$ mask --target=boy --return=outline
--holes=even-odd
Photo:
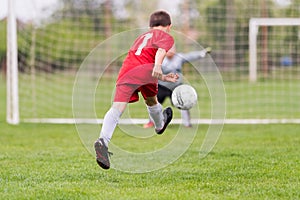
[[[158,80],[172,82],[176,82],[178,78],[178,74],[172,73],[165,75],[162,72],[161,66],[166,53],[174,44],[174,40],[172,36],[168,34],[170,32],[171,24],[171,19],[168,13],[164,11],[158,11],[151,14],[149,22],[150,30],[137,38],[132,46],[129,50],[118,75],[116,86],[116,90],[112,106],[105,115],[99,138],[95,141],[94,146],[96,153],[96,160],[99,166],[105,169],[110,169],[110,164],[108,156],[108,145],[119,120],[127,105],[129,103],[135,102],[139,100],[138,92],[141,92],[146,104],[149,115],[154,124],[155,130],[157,134],[162,134],[172,119],[172,109],[169,107],[162,111],[162,106],[157,102]]]

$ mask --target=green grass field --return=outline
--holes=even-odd
[[[23,123],[17,126],[9,125],[5,122],[5,84],[1,81],[0,127],[0,199],[123,199],[234,199],[300,199],[300,126],[296,124],[248,125],[225,125],[221,136],[212,152],[203,159],[199,159],[199,148],[201,144],[203,135],[208,126],[204,125],[200,126],[197,134],[188,151],[175,162],[165,168],[153,172],[137,174],[127,173],[112,169],[107,171],[100,169],[96,163],[93,155],[89,153],[81,142],[76,129],[74,125],[32,124]],[[128,145],[132,150],[142,148],[143,143],[136,142]],[[166,133],[172,134],[178,130],[178,125],[171,125]],[[114,137],[115,142],[122,142],[122,137]],[[115,135],[119,134],[121,130],[117,129]]]
[[[234,119],[289,119],[300,118],[300,114],[299,109],[294,109],[300,107],[299,95],[298,94],[300,82],[299,69],[296,68],[291,71],[284,69],[286,71],[273,72],[268,79],[262,80],[249,84],[249,79],[232,81],[233,72],[229,74],[222,74],[224,88],[226,95],[226,117]],[[72,100],[76,72],[54,73],[43,73],[39,74],[35,77],[22,73],[19,74],[19,88],[20,112],[21,120],[33,118],[73,118]],[[91,114],[88,114],[86,105],[90,105],[94,102],[86,102],[87,96],[95,99],[95,109],[99,118],[103,118],[103,114],[108,110],[111,104],[112,92],[114,90],[116,77],[112,74],[108,73],[99,80],[96,77],[84,79],[87,83],[82,89],[80,95],[86,98],[81,98],[80,107],[83,116],[89,118],[93,117],[95,113],[93,108]],[[212,97],[210,92],[216,95],[216,90],[208,91],[207,85],[202,78],[196,73],[194,74],[188,74],[187,78],[197,90],[198,96],[198,107],[201,113],[201,118],[210,118],[212,113]],[[148,118],[144,111],[145,107],[143,100],[130,105],[132,112],[130,113],[132,118]],[[210,85],[215,90],[221,88],[221,85]],[[199,115],[192,113],[193,118],[199,118]],[[216,79],[214,74],[212,80]],[[97,89],[92,87],[97,85]],[[170,103],[167,99],[166,103]]]

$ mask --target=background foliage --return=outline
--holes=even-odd
[[[89,1],[73,0],[62,0],[58,8],[49,19],[45,20],[37,26],[34,21],[25,23],[20,21],[18,26],[19,36],[19,54],[25,56],[21,67],[23,70],[31,65],[30,60],[34,55],[40,63],[39,67],[45,70],[76,68],[86,55],[86,49],[90,49],[106,38],[112,35],[129,29],[147,26],[147,19],[151,9],[156,10],[164,1],[151,1],[151,5],[146,1],[119,1],[109,0],[105,1],[93,0]],[[207,1],[193,0],[181,1],[164,3],[168,5],[174,4],[179,13],[173,16],[175,29],[180,31],[192,37],[204,46],[213,46],[214,50],[214,59],[221,69],[234,68],[242,68],[248,65],[247,55],[248,39],[248,24],[251,17],[300,17],[299,4],[299,0],[289,1],[292,3],[287,6],[281,6],[273,0],[249,0],[245,1],[239,0],[211,0]],[[298,65],[299,45],[299,28],[295,27],[289,27],[292,34],[271,36],[274,29],[270,28],[268,30],[269,40],[275,40],[271,37],[277,37],[278,40],[283,40],[290,45],[292,58]],[[1,40],[5,41],[5,20],[1,22]],[[5,53],[5,42],[0,43],[0,56],[3,60]],[[43,52],[39,50],[45,44],[49,45],[48,51]],[[142,12],[140,8],[148,8],[149,12]],[[285,56],[284,52],[274,56],[280,57]],[[268,49],[277,48],[269,44]],[[35,45],[35,50],[31,50],[33,42]],[[270,57],[274,54],[269,50]],[[73,55],[71,58],[63,55]]]

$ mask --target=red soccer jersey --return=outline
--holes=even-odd
[[[167,51],[173,46],[174,40],[172,36],[167,33],[167,32],[155,29],[151,29],[151,30],[141,35],[137,38],[132,46],[129,51],[124,61],[117,80],[117,84],[142,84],[157,81],[157,79],[153,79],[151,75],[153,69],[153,65],[155,61],[155,56],[158,49],[159,48],[165,49]]]

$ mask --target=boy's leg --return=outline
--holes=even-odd
[[[191,126],[190,111],[188,110],[181,110],[181,114],[182,122],[185,127],[191,127],[192,125]]]
[[[165,102],[166,97],[170,96],[169,95],[168,89],[163,86],[158,85],[158,89],[157,98],[158,103],[163,104],[164,100]],[[146,128],[150,128],[154,126],[154,122],[153,122],[149,109],[150,109],[149,107],[151,106],[146,107],[148,108],[148,112],[150,117],[149,122],[142,127]],[[155,100],[151,100],[153,105],[155,103],[157,102]],[[156,109],[154,108],[153,108],[154,110]],[[147,102],[146,103],[147,105]],[[162,109],[161,110],[162,112]]]
[[[173,116],[173,113],[171,108],[169,107],[162,111],[162,107],[160,103],[157,102],[156,96],[152,97],[150,97],[146,98],[146,102],[149,115],[155,126],[155,130],[157,134],[161,134],[163,133],[170,122]]]
[[[162,110],[162,105],[159,103],[156,104],[151,106],[147,105],[147,109],[149,114],[149,116],[152,122],[154,123],[155,129],[161,129],[163,127],[164,123],[164,118]]]
[[[99,138],[95,141],[94,146],[96,153],[96,160],[99,166],[103,168],[104,169],[109,169],[110,167],[110,162],[108,157],[109,155],[108,148],[108,144],[118,123],[119,119],[124,111],[126,107],[127,103],[119,102],[114,102],[113,105],[105,115],[102,127],[100,134],[100,138]]]
[[[157,134],[162,134],[170,122],[172,118],[173,115],[172,110],[170,107],[166,108],[163,112],[161,104],[158,102],[156,94],[157,94],[158,89],[158,85],[153,83],[151,84],[143,85],[143,86],[139,88],[145,100],[147,107],[149,115],[155,126],[155,130]]]
[[[114,131],[123,112],[126,107],[127,103],[115,102],[114,101],[113,105],[108,111],[105,115],[103,122],[102,127],[100,134],[100,138],[103,138],[104,141],[106,146],[107,146],[111,139]]]
[[[138,96],[137,92],[133,92],[136,90],[136,86],[127,84],[122,84],[124,85],[117,85],[113,103],[111,107],[107,112],[104,117],[104,122],[103,120],[102,128],[100,134],[100,138],[103,138],[104,142],[107,147],[111,139],[114,131],[122,114],[126,108],[128,102],[132,101],[136,101],[138,100]]]

